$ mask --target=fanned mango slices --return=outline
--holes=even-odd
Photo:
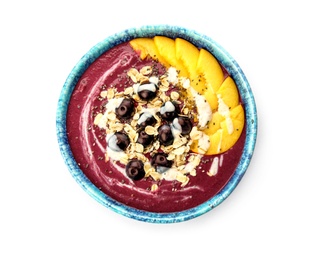
[[[211,53],[204,49],[199,49],[190,42],[180,38],[173,39],[163,36],[156,36],[153,38],[137,38],[129,42],[132,47],[139,54],[142,59],[149,57],[158,61],[168,68],[172,66],[176,68],[179,72],[179,77],[189,77],[191,85],[199,94],[203,95],[213,111],[212,117],[203,132],[209,136],[210,146],[205,155],[214,155],[222,153],[230,149],[238,140],[242,132],[244,125],[244,109],[240,103],[238,89],[233,79],[229,76],[225,77],[221,66],[217,60]],[[190,149],[194,152],[199,152],[198,141],[194,141]],[[220,108],[220,103],[225,104],[227,111],[226,116]]]
[[[242,106],[239,101],[239,96],[237,88],[235,83],[229,75],[223,82],[216,93],[217,98],[220,98],[225,103],[229,110],[229,115],[226,117],[219,112],[218,110],[212,114],[212,117],[205,130],[204,128],[204,133],[210,137],[210,146],[206,154],[211,155],[219,154],[225,152],[231,148],[236,142],[239,138],[241,134],[244,127],[244,110]],[[198,142],[195,140],[191,148],[193,152],[198,152]]]

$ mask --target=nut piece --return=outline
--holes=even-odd
[[[172,92],[171,92],[170,96],[172,100],[178,101],[176,100],[178,100],[180,96],[178,92],[174,91]]]
[[[152,67],[150,66],[144,66],[144,67],[140,69],[140,73],[145,76],[150,75],[152,72]]]
[[[145,132],[149,135],[156,135],[158,132],[155,127],[151,126],[152,125],[147,125],[145,129]]]
[[[131,79],[134,83],[137,83],[138,82],[137,78],[139,74],[138,70],[134,68],[131,68],[127,73],[127,74]]]
[[[157,184],[152,184],[151,189],[152,192],[156,191],[157,189],[158,191],[158,187],[159,188]]]

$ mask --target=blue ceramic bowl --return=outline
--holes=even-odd
[[[249,84],[243,72],[235,60],[220,45],[210,38],[195,31],[175,26],[161,25],[156,26],[146,26],[139,28],[133,28],[120,32],[109,37],[100,42],[92,48],[81,59],[76,65],[68,77],[62,89],[58,103],[56,121],[57,137],[61,153],[68,168],[73,177],[84,190],[101,204],[124,216],[141,221],[157,223],[173,223],[180,222],[192,219],[206,213],[220,204],[229,196],[236,187],[247,170],[253,154],[255,146],[257,134],[257,117],[255,101]],[[100,190],[86,177],[77,164],[74,158],[69,145],[66,133],[66,116],[69,102],[72,93],[79,79],[92,63],[102,54],[111,48],[119,44],[138,37],[152,37],[157,35],[161,35],[173,38],[179,37],[188,40],[198,47],[204,48],[213,54],[229,73],[236,83],[244,105],[246,120],[246,139],[241,159],[232,177],[220,192],[207,201],[194,208],[180,212],[168,213],[158,213],[148,212],[129,207],[113,199],[105,194]]]

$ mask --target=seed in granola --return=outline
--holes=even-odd
[[[157,91],[157,87],[154,83],[146,82],[145,83],[140,85],[137,90],[139,96],[142,100],[147,101],[151,100],[156,97]]]
[[[116,109],[115,112],[118,119],[126,119],[130,118],[133,114],[134,110],[134,105],[135,103],[133,99],[131,98],[124,98],[121,103]]]
[[[130,140],[127,134],[120,132],[116,132],[116,133],[110,136],[109,135],[108,142],[108,147],[114,151],[118,152],[123,151],[129,146],[130,142]]]
[[[161,172],[161,169],[163,169],[163,167],[168,168],[170,168],[174,162],[167,159],[167,154],[160,152],[161,153],[157,153],[152,157],[151,161],[151,165],[158,171]]]
[[[173,120],[172,125],[175,129],[179,131],[182,135],[187,135],[191,132],[192,128],[192,123],[189,117],[183,116],[179,116]]]
[[[161,106],[160,110],[160,114],[163,119],[168,121],[172,121],[180,112],[180,110],[178,104],[175,102],[167,101]]]
[[[138,132],[138,136],[137,143],[141,144],[145,147],[146,147],[152,143],[154,139],[154,136],[152,135],[147,134],[144,129],[143,129]]]
[[[168,124],[162,124],[158,129],[158,138],[160,143],[165,146],[169,146],[169,145],[173,144],[174,140],[174,137],[171,128]]]
[[[144,164],[141,160],[136,159],[132,159],[126,166],[126,173],[128,177],[135,181],[143,179],[145,175]]]

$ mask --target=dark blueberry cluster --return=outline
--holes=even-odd
[[[145,130],[147,126],[154,126],[157,122],[156,118],[149,112],[143,112],[138,119],[137,129],[138,137],[136,142],[143,145],[144,149],[153,144],[154,140],[159,140],[160,144],[164,146],[172,145],[174,141],[174,131],[179,133],[182,135],[186,135],[190,133],[192,128],[192,123],[189,117],[180,114],[180,108],[177,102],[171,101],[167,101],[161,106],[158,114],[156,115],[162,120],[162,124],[158,129],[158,136],[147,134]],[[130,120],[134,114],[136,105],[134,99],[126,96],[115,110],[116,116],[120,121]],[[141,160],[133,159],[126,164],[126,173],[128,177],[135,181],[140,180],[145,176],[144,164]],[[115,151],[125,151],[130,144],[130,140],[126,133],[122,132],[117,132],[108,140],[108,146]],[[160,173],[164,172],[172,166],[173,161],[167,159],[167,154],[162,152],[158,152],[151,157],[151,165]],[[139,86],[137,94],[143,101],[151,101],[157,96],[158,87],[153,83],[147,82]]]

